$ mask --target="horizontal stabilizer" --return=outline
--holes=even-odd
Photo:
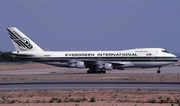
[[[11,54],[14,56],[18,56],[31,57],[35,55],[22,54]]]

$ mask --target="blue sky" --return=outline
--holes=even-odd
[[[16,27],[29,37],[32,40],[43,49],[47,48],[53,51],[55,50],[64,51],[81,51],[104,50],[120,50],[137,48],[156,47],[164,48],[171,52],[180,52],[180,0],[2,0],[0,4],[0,51],[13,51],[15,50],[9,37],[6,27]]]

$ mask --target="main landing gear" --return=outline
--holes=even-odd
[[[162,72],[160,70],[161,67],[158,67],[157,73],[158,73]]]
[[[106,73],[105,69],[100,69],[92,68],[88,68],[90,69],[86,72],[89,74],[90,73],[104,73],[102,74]]]

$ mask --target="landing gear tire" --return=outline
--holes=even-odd
[[[90,72],[88,69],[87,73],[89,74]]]
[[[106,73],[105,69],[100,69],[98,72],[105,74]]]
[[[88,74],[93,73],[91,74],[96,73],[97,73],[97,71],[93,69],[89,69],[87,72]]]
[[[157,73],[158,73],[162,72],[160,70],[161,67],[158,67]]]
[[[160,73],[162,71],[158,70],[157,69],[157,73]]]
[[[105,74],[107,72],[103,69],[90,69],[86,72],[89,74],[90,73],[94,74],[95,73],[101,73]]]

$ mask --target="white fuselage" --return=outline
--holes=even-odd
[[[167,53],[164,49],[160,48],[143,48],[141,49],[134,49],[119,51],[67,51],[57,52],[53,51],[33,52],[24,52],[22,51],[18,53],[17,52],[17,51],[12,53],[17,54],[30,55],[32,56],[19,56],[21,59],[21,57],[24,58],[34,61],[42,62],[53,65],[53,64],[61,66],[61,64],[62,64],[67,67],[71,67],[71,64],[76,64],[78,60],[79,61],[84,62],[87,68],[92,65],[100,66],[106,63],[112,64],[114,69],[117,69],[131,67],[158,67],[170,64],[174,62],[178,61],[177,57],[174,55],[170,53]],[[79,67],[73,66],[77,68]]]

